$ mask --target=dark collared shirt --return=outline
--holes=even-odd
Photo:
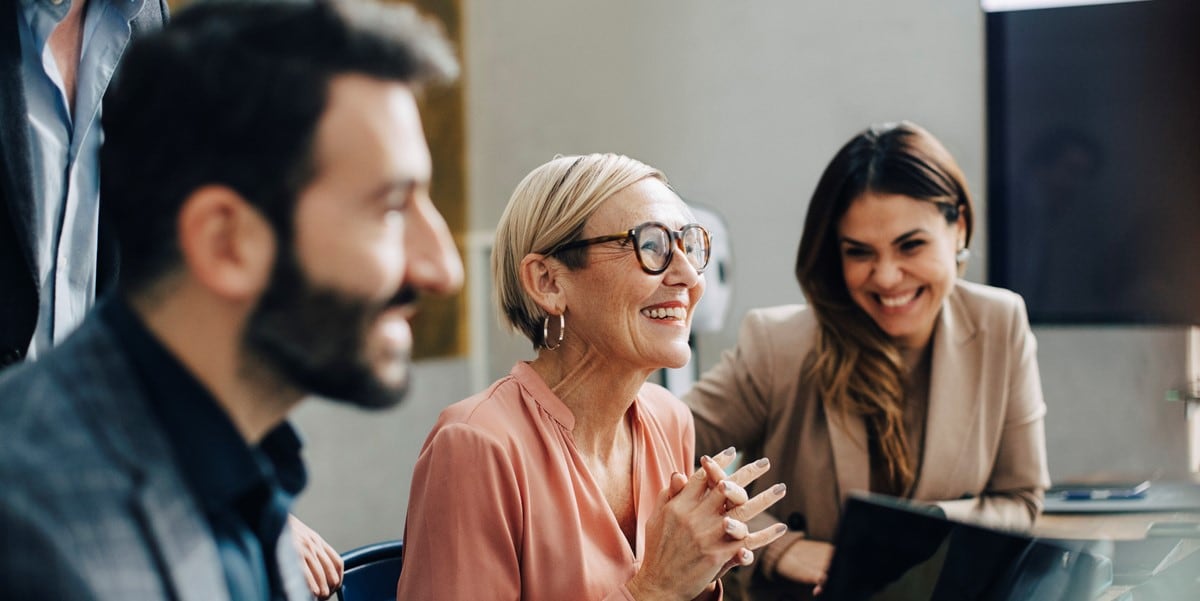
[[[109,297],[96,310],[119,337],[163,427],[184,478],[208,518],[233,600],[273,600],[286,598],[278,568],[276,548],[292,501],[306,483],[306,473],[299,453],[301,444],[295,431],[285,422],[269,433],[257,447],[250,447],[207,389],[154,337],[123,299]]]

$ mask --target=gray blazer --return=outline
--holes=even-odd
[[[4,597],[33,599],[226,601],[230,597],[216,545],[203,512],[188,487],[142,388],[109,326],[92,314],[75,334],[38,361],[0,373],[0,573]],[[288,528],[284,528],[276,556],[289,600],[311,599]]]
[[[22,359],[29,345],[38,316],[39,305],[32,232],[37,199],[33,198],[33,183],[29,153],[28,120],[22,75],[22,62],[18,21],[20,17],[20,0],[0,0],[0,369]],[[98,294],[115,281],[117,269],[117,248],[105,224],[101,222],[97,255]],[[133,35],[162,27],[168,16],[166,0],[146,0],[144,7],[131,24]]]

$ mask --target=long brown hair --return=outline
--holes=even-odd
[[[842,416],[853,414],[862,416],[877,438],[889,481],[899,491],[908,491],[915,479],[915,466],[910,465],[904,419],[905,373],[899,350],[890,337],[851,298],[845,282],[837,234],[838,224],[852,202],[866,193],[893,194],[936,203],[950,224],[964,217],[967,244],[970,240],[973,224],[972,204],[962,172],[948,151],[929,132],[910,122],[872,126],[855,136],[841,148],[824,171],[810,200],[794,272],[819,324],[817,341],[804,369],[808,379],[813,382],[827,409]]]

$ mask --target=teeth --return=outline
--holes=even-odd
[[[663,308],[659,308],[645,309],[641,311],[642,314],[653,319],[667,319],[682,320],[686,318],[687,313],[686,309],[682,307]]]
[[[902,296],[887,297],[880,295],[879,297],[882,304],[887,307],[898,307],[908,303],[916,296],[917,290]]]

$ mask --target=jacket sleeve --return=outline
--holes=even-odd
[[[518,550],[523,529],[522,500],[511,459],[498,442],[467,425],[449,424],[432,433],[415,464],[405,528],[404,568],[398,584],[397,597],[400,601],[413,601],[429,599],[518,601],[522,596]]]
[[[770,386],[773,358],[769,352],[768,329],[760,312],[752,311],[743,321],[736,346],[723,352],[720,362],[704,374],[701,379],[683,398],[693,413],[697,454],[713,456],[731,445],[745,451],[760,447],[764,438],[770,395]]]
[[[30,509],[32,505],[27,498],[0,494],[0,546],[0,574],[12,575],[4,585],[4,597],[9,598],[89,598],[95,593],[79,567],[77,559],[72,558],[70,546],[51,533],[64,531],[64,526],[55,522],[48,513]]]
[[[1050,484],[1045,447],[1044,418],[1046,412],[1036,355],[1036,340],[1030,328],[1023,301],[1017,295],[1007,339],[1010,351],[1005,417],[994,464],[985,490],[978,498],[937,503],[949,517],[979,522],[994,527],[1028,530],[1041,510],[1045,490]]]

